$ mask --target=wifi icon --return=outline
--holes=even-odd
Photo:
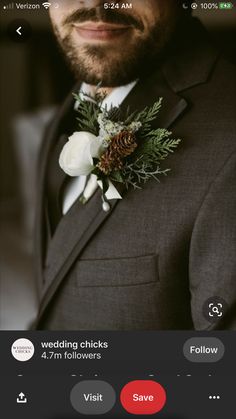
[[[51,5],[52,4],[48,2],[44,2],[43,4],[42,2],[42,6],[46,9],[48,9]]]

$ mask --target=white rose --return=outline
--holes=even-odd
[[[64,146],[61,152],[59,160],[59,164],[62,169],[66,173],[70,176],[88,175],[94,169],[93,162],[93,158],[99,158],[103,150],[102,143],[101,139],[90,133],[81,131],[82,132],[76,132],[70,137],[68,142]]]

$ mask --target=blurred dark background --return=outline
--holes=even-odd
[[[38,152],[45,127],[54,114],[57,106],[68,93],[74,82],[73,77],[64,61],[51,29],[48,13],[44,8],[38,11],[29,11],[4,10],[3,5],[10,4],[5,1],[0,1],[0,20],[1,34],[0,43],[1,65],[0,70],[1,92],[0,137],[0,210],[1,221],[0,228],[0,277],[1,281],[0,322],[0,329],[18,329],[27,327],[35,314],[37,306],[37,297],[32,258],[32,235],[34,219],[34,202],[37,191],[36,168]],[[32,28],[32,33],[26,42],[18,42],[13,40],[9,33],[9,26],[17,19],[24,19],[29,22]]]
[[[12,122],[17,115],[22,114],[33,113],[41,109],[60,103],[68,92],[73,83],[73,78],[64,60],[51,30],[48,14],[44,9],[40,11],[1,11],[0,25],[2,29],[0,45],[1,51],[1,143],[4,158],[3,163],[4,177],[1,177],[1,192],[6,203],[8,199],[16,198],[19,191],[15,176],[12,172],[12,163],[16,164],[14,145],[10,139],[12,135],[11,128]],[[12,40],[8,32],[9,23],[19,18],[28,20],[32,28],[32,34],[26,42],[17,42]]]
[[[0,174],[1,220],[1,249],[0,253],[1,261],[1,293],[0,316],[0,329],[22,329],[27,328],[30,321],[34,316],[37,308],[37,296],[34,279],[32,257],[32,234],[34,218],[34,203],[37,190],[36,167],[38,152],[45,127],[53,115],[58,105],[68,93],[74,82],[73,77],[65,62],[51,30],[48,12],[44,9],[33,11],[3,10],[3,6],[9,2],[0,0],[0,21],[1,33],[0,44],[1,64],[0,71],[1,91],[0,148],[1,170]],[[213,10],[209,11],[201,11],[200,7],[193,13],[200,17],[230,60],[236,62],[236,7],[230,11]],[[9,36],[8,28],[12,21],[19,18],[28,20],[32,28],[32,34],[26,42],[16,42]]]

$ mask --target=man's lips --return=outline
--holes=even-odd
[[[73,25],[80,37],[90,40],[106,41],[125,34],[127,31],[131,29],[131,26],[120,25],[114,24],[100,23],[86,22],[88,23],[80,24],[75,24]]]

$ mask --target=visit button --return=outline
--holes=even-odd
[[[203,362],[204,363],[211,363],[218,362],[224,355],[225,349],[224,345],[220,339],[213,337],[195,337],[187,340],[184,345],[183,350],[184,355],[189,361],[199,363]]]
[[[154,381],[150,380],[137,380],[130,382],[124,386],[121,392],[120,398],[122,406],[128,413],[138,415],[151,415],[156,413],[162,410],[165,405],[166,401],[166,393],[164,388],[158,383]]]
[[[114,390],[112,386],[108,383],[104,381],[98,380],[85,380],[76,384],[72,389],[70,395],[70,400],[72,405],[75,410],[81,414],[86,415],[104,415],[112,409],[115,404],[116,399],[116,395]]]

